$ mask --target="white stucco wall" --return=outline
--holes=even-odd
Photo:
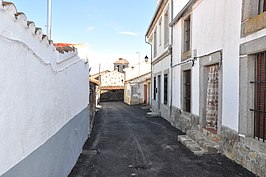
[[[192,24],[192,49],[196,49],[198,57],[209,54],[222,49],[223,55],[223,79],[222,102],[222,125],[226,126],[234,130],[238,131],[238,124],[239,78],[239,51],[241,19],[241,8],[242,6],[241,1],[236,1],[224,0],[220,1],[206,0],[199,0],[193,7],[191,22]],[[192,69],[192,113],[199,115],[199,66],[197,60],[195,65]],[[181,46],[182,32],[181,20],[174,25],[174,43],[173,45],[174,51],[173,64],[180,62],[181,52]],[[177,77],[177,80],[174,79],[174,95],[181,94],[179,89],[178,89],[180,82]],[[180,108],[179,101],[174,98],[173,104]],[[175,72],[179,73],[181,71],[175,68]]]
[[[101,86],[124,86],[124,73],[117,72],[119,71],[117,70],[109,72],[108,72],[101,75]]]
[[[181,108],[181,78],[180,73],[181,71],[180,66],[176,66],[181,62],[181,54],[182,42],[181,38],[182,26],[181,21],[178,21],[173,27],[173,38],[174,36],[173,43],[172,51],[173,55],[173,64],[171,65],[175,66],[173,68],[173,80],[172,78],[173,84],[172,83],[173,100],[172,105],[178,108]]]
[[[173,12],[174,18],[182,9],[189,1],[190,0],[173,0]]]
[[[88,88],[87,84],[88,68],[75,52],[64,55],[58,53],[55,49],[53,45],[49,45],[47,38],[42,39],[42,33],[39,29],[35,35],[35,28],[33,24],[29,27],[27,25],[27,18],[23,15],[19,15],[16,20],[14,15],[16,12],[15,6],[12,5],[4,7],[0,6],[0,14],[1,18],[0,33],[0,51],[1,55],[0,74],[0,84],[1,86],[0,99],[0,176],[14,166],[47,141],[67,123],[88,105]]]
[[[169,55],[162,60],[157,63],[153,66],[153,77],[156,75],[157,79],[158,79],[158,75],[161,75],[161,82],[160,89],[161,87],[160,94],[160,103],[163,103],[164,93],[164,71],[169,70],[168,77],[168,104],[170,103],[171,93],[171,79],[170,66],[170,55]],[[154,90],[152,88],[152,96]],[[157,81],[157,89],[158,87],[158,80]],[[153,82],[153,78],[152,79]],[[156,101],[158,101],[157,99]]]
[[[166,50],[164,49],[168,49],[168,47],[171,42],[171,31],[169,27],[170,26],[165,27],[165,13],[166,15],[168,11],[168,17],[169,23],[171,20],[171,4],[169,0],[167,0],[167,2],[161,14],[160,15],[156,24],[156,27],[152,30],[155,31],[156,29],[157,35],[157,55],[152,57],[154,58],[152,59],[157,59],[155,58],[159,56]],[[165,45],[165,37],[166,29],[168,28],[169,32],[168,39],[169,43]],[[160,30],[160,26],[159,24],[161,21],[161,32]]]
[[[132,65],[127,68],[126,67],[123,71],[125,72],[125,81],[131,80],[138,77],[148,73],[151,71],[151,64],[150,62],[146,62],[144,61],[137,64],[133,65]]]

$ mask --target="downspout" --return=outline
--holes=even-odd
[[[151,78],[150,93],[150,103],[152,109],[152,85],[153,79],[152,64],[152,44],[148,42],[146,36],[145,37],[145,43],[149,44],[151,49],[150,48],[150,53],[151,67]]]
[[[170,85],[171,83],[170,90],[171,88],[170,94],[171,92],[170,103],[170,120],[172,115],[172,110],[173,94],[173,54],[172,50],[173,44],[173,25],[171,28],[171,42],[170,46],[171,44],[170,53],[171,51],[170,56],[170,68],[171,76],[171,80]],[[173,0],[171,0],[171,22],[173,19]]]

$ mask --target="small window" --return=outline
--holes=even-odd
[[[156,84],[156,77],[154,77],[154,81],[153,88],[154,86],[153,93],[153,97],[155,101],[156,99],[156,91],[157,93]]]
[[[164,16],[164,45],[165,47],[169,45],[169,14],[168,9]]]
[[[154,49],[154,57],[158,56],[157,55],[157,31],[156,30],[158,29],[155,28],[153,36],[154,36],[154,47],[153,45]]]
[[[164,74],[164,104],[168,104],[168,74]]]
[[[260,14],[266,11],[266,0],[259,0],[258,13],[259,14]]]
[[[184,111],[189,112],[191,112],[191,70],[187,70],[183,72],[183,100],[184,103],[183,106]]]
[[[160,19],[159,24],[159,45],[161,45],[162,41],[162,19]]]
[[[184,52],[186,52],[190,50],[191,48],[191,21],[190,16],[188,17],[184,20]]]

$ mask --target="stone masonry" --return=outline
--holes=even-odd
[[[219,81],[218,79],[219,65],[217,64],[208,67],[208,78],[207,91],[206,110],[206,128],[211,129],[217,130],[217,126],[218,108],[218,85]]]
[[[199,125],[199,116],[195,115],[185,112],[173,106],[172,109],[171,116],[169,122],[175,127],[179,129],[188,134],[186,137],[179,137],[180,140],[185,139],[186,142],[188,142],[187,138],[192,139],[192,141],[197,143],[201,148],[200,143],[203,136],[207,143],[210,141],[218,144],[219,146],[217,152],[223,154],[230,159],[241,165],[249,170],[254,173],[262,177],[266,177],[266,151],[264,143],[249,137],[242,137],[236,132],[227,127],[222,126],[220,134],[212,133],[205,128]],[[209,150],[202,148],[205,150],[200,149],[194,154],[202,155]],[[191,142],[187,147],[191,146]],[[192,147],[198,147],[197,145]]]

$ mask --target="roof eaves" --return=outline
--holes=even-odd
[[[132,78],[128,80],[124,81],[127,82],[129,82],[134,80],[137,79],[141,78],[142,77],[147,76],[152,73],[150,72],[143,74],[134,78]]]
[[[150,34],[152,30],[155,25],[155,24],[159,18],[159,17],[161,14],[164,8],[168,1],[169,0],[161,0],[158,6],[157,7],[151,22],[150,23],[147,31],[145,35],[146,37],[150,35],[148,34]]]

